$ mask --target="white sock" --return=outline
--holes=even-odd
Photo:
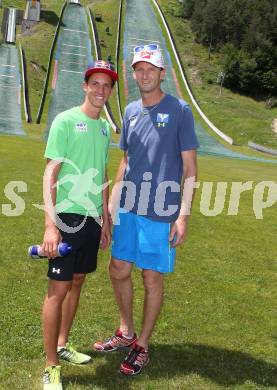
[[[57,352],[58,352],[66,347],[64,346],[58,346],[57,348]]]
[[[132,339],[134,336],[128,336],[123,334],[124,338],[128,339]]]

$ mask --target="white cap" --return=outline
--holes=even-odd
[[[132,63],[133,68],[135,64],[139,62],[147,62],[159,68],[165,69],[163,68],[165,68],[162,54],[158,45],[154,44],[146,44],[148,45],[143,45],[135,47],[134,50],[134,55]]]

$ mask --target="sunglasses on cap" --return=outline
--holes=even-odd
[[[138,53],[145,50],[154,51],[159,49],[159,45],[157,44],[146,44],[148,45],[144,45],[136,46],[134,49],[134,53]]]
[[[101,60],[97,60],[99,61],[95,61],[93,65],[94,68],[100,68],[114,71],[114,68],[111,63]]]

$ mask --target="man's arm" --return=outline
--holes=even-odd
[[[197,178],[197,159],[196,150],[190,150],[181,152],[183,164],[183,179],[184,183],[180,211],[179,215],[177,219],[171,226],[170,236],[169,240],[172,241],[175,237],[175,241],[170,246],[175,247],[179,245],[185,240],[187,232],[187,226],[193,200],[195,192],[195,185]]]
[[[103,218],[102,225],[101,233],[100,246],[102,250],[106,249],[110,245],[111,237],[111,233],[109,217],[108,205],[109,193],[109,186],[108,186],[103,190],[102,194],[103,200],[103,209],[102,220]],[[103,183],[108,183],[108,178],[107,169],[105,172],[105,182]]]
[[[57,247],[62,238],[60,233],[56,225],[56,213],[55,209],[56,201],[56,186],[57,178],[59,171],[61,167],[61,163],[53,160],[47,159],[47,164],[44,175],[43,182],[43,195],[45,211],[45,230],[42,248],[45,254],[48,258],[52,258],[56,257],[57,253]]]
[[[124,152],[124,155],[119,165],[119,166],[115,180],[115,183],[112,190],[110,199],[109,204],[109,211],[112,221],[114,221],[118,207],[119,207],[120,198],[121,194],[122,186],[123,179],[127,164],[127,152]]]

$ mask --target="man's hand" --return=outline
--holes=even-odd
[[[103,222],[101,230],[100,247],[103,250],[107,249],[109,247],[111,240],[111,229],[110,224],[108,219],[104,221]]]
[[[43,251],[45,255],[46,256],[50,259],[57,257],[57,250],[58,244],[62,241],[62,237],[59,231],[55,225],[48,227],[46,227],[42,246]]]
[[[187,231],[187,217],[179,217],[176,221],[171,224],[171,226],[169,240],[171,244],[171,247],[176,247],[182,243],[183,243],[186,237]]]

